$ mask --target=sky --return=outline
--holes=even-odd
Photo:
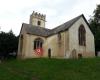
[[[15,35],[19,35],[20,30],[22,25],[22,23],[29,23],[30,14],[34,11],[38,12],[42,14],[45,14],[46,16],[46,28],[52,29],[52,28],[56,27],[61,24],[68,21],[69,20],[82,14],[84,14],[84,15],[88,21],[91,15],[93,15],[93,12],[95,8],[96,10],[96,5],[100,4],[100,0],[0,0],[0,31],[9,32],[12,28],[12,32],[13,31]]]

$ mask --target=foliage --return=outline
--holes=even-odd
[[[97,5],[97,8],[94,10],[93,14],[94,13],[90,20],[90,25],[91,29],[94,34],[95,40],[95,44],[96,52],[99,51],[100,51],[100,5]]]
[[[7,33],[3,32],[0,33],[0,56],[5,58],[9,56],[9,53],[17,52],[18,38],[19,37],[17,37],[13,34],[12,30]]]
[[[58,59],[46,59],[40,58],[42,59],[37,58],[39,59],[35,59],[19,60],[11,60],[6,62],[2,62],[0,65],[0,80],[100,80],[100,58],[83,59],[76,60]]]

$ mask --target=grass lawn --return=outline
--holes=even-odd
[[[34,59],[18,60],[11,60],[5,61],[1,63],[0,64],[0,80],[100,80],[100,58],[81,59],[77,60],[65,59],[50,59],[40,58],[42,59],[37,58],[39,59]]]

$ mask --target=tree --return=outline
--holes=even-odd
[[[89,24],[90,22],[90,26],[95,38],[95,44],[96,54],[97,56],[97,52],[100,51],[100,4],[98,5],[97,6],[95,10],[94,10],[92,18],[88,21],[90,21]]]
[[[17,37],[13,34],[12,30],[7,33],[3,32],[0,33],[0,56],[4,58],[8,58],[9,54],[15,52],[17,52],[18,41],[18,37]]]

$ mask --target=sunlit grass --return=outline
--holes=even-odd
[[[48,59],[40,58],[42,59],[36,58],[38,59],[34,59],[18,60],[11,60],[5,61],[1,63],[0,64],[0,80],[100,80],[100,58],[81,59],[71,60],[73,59]]]

